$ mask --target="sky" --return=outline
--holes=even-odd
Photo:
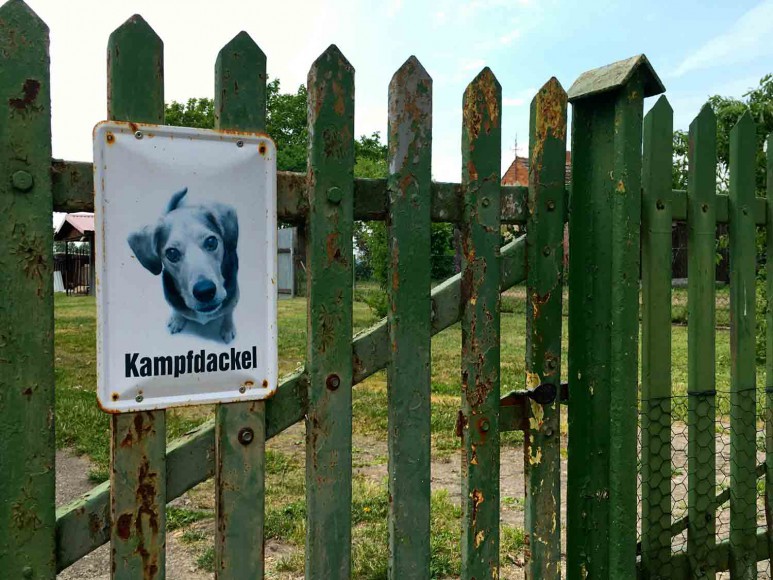
[[[433,78],[433,179],[459,182],[461,178],[461,103],[465,87],[485,65],[493,70],[503,88],[502,171],[514,160],[516,142],[519,156],[528,151],[529,104],[539,87],[555,75],[566,90],[582,72],[644,52],[667,89],[666,94],[675,112],[675,128],[686,128],[710,95],[740,97],[773,68],[773,0],[732,2],[713,0],[650,1],[576,0],[469,0],[295,1],[262,2],[239,0],[26,0],[51,29],[53,156],[78,162],[92,159],[92,127],[106,116],[106,46],[110,33],[134,13],[141,13],[165,43],[165,101],[213,96],[214,63],[219,49],[241,30],[247,31],[267,55],[269,78],[280,78],[282,90],[294,92],[305,80],[312,61],[334,42],[355,68],[355,129],[357,136],[379,130],[386,141],[388,84],[393,74],[410,55],[415,55]],[[645,109],[656,100],[647,99]]]

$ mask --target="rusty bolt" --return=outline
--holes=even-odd
[[[555,210],[556,206],[556,205],[555,201],[551,199],[552,200],[548,200],[547,205],[547,210],[551,212]]]
[[[139,130],[135,132],[134,135],[136,139],[142,139],[144,135],[143,135],[142,131],[139,131]]]
[[[342,198],[342,193],[339,187],[331,187],[327,192],[327,198],[329,202],[336,205],[340,203]]]
[[[25,566],[22,570],[22,577],[25,578],[33,578],[33,569],[29,566]]]
[[[246,427],[241,429],[238,434],[238,441],[243,445],[249,445],[254,439],[254,431],[250,428]]]
[[[543,255],[547,257],[548,256],[550,256],[552,251],[550,247],[549,246],[545,246],[543,249]]]
[[[135,399],[137,403],[141,403],[144,399],[143,395],[139,394],[141,395],[137,395]]]
[[[244,143],[243,140],[237,140],[236,143],[237,147],[243,147]]]
[[[485,432],[489,431],[490,427],[490,424],[488,420],[485,419],[481,421],[480,427],[481,431]]]
[[[33,177],[28,171],[20,170],[13,173],[12,178],[12,184],[14,188],[18,190],[23,192],[27,192],[31,190],[34,183]]]
[[[243,394],[244,393],[246,392],[246,387],[243,385],[239,387],[239,392]]]
[[[336,374],[332,374],[327,377],[326,381],[326,385],[329,390],[334,391],[338,389],[340,385],[340,377]]]
[[[546,427],[544,431],[545,436],[547,437],[551,437],[553,434],[553,429],[549,427]]]
[[[555,370],[556,366],[556,359],[554,358],[548,358],[546,361],[546,365],[548,369],[553,370]]]
[[[487,207],[490,205],[490,201],[488,197],[484,197],[481,202],[483,206],[483,207]]]

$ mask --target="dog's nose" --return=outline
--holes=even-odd
[[[193,290],[193,294],[196,299],[202,302],[209,302],[215,297],[216,291],[216,286],[211,280],[201,280],[194,285]]]

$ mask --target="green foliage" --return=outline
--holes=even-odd
[[[280,79],[274,79],[267,84],[267,131],[274,141],[277,149],[277,169],[281,171],[287,171],[306,172],[308,134],[307,121],[307,91],[305,85],[300,85],[295,93],[280,93]]]
[[[745,93],[741,99],[717,95],[711,96],[708,100],[717,118],[717,184],[719,193],[727,193],[729,185],[729,152],[730,132],[742,115],[748,110],[757,125],[757,169],[756,173],[757,195],[764,197],[766,186],[766,161],[763,146],[764,140],[773,130],[773,74],[768,74],[760,80],[759,86]],[[687,162],[688,144],[688,134],[684,131],[675,131],[673,139],[674,146],[673,187],[677,189],[686,189],[688,174]]]
[[[214,104],[213,99],[205,98],[189,98],[186,103],[181,103],[174,101],[165,105],[165,122],[167,125],[191,127],[209,129],[214,128]]]

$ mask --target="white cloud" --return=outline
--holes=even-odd
[[[517,29],[503,35],[498,39],[500,45],[504,46],[508,46],[512,44],[516,40],[520,37],[520,30]]]
[[[402,8],[403,0],[391,0],[388,5],[387,9],[387,13],[389,18],[393,18]]]
[[[512,96],[503,98],[503,107],[519,107],[525,104],[529,104],[537,92],[537,89],[530,87],[519,92]]]
[[[465,58],[460,61],[459,66],[460,70],[465,71],[478,71],[484,67],[487,62],[483,59],[473,59]]]
[[[744,14],[724,32],[714,37],[685,58],[670,76],[678,77],[693,71],[709,68],[721,65],[729,65],[751,60],[762,56],[773,55],[773,45],[770,41],[770,36],[773,32],[773,0],[764,0]]]

